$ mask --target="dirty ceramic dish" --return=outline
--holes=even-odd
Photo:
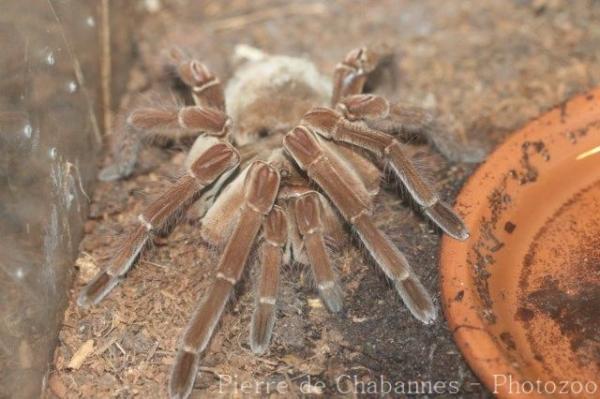
[[[576,97],[535,120],[513,135],[493,153],[469,180],[459,195],[455,208],[463,215],[472,237],[464,243],[443,237],[441,255],[441,273],[443,306],[453,337],[472,368],[486,386],[501,397],[600,397],[600,88],[587,94]]]

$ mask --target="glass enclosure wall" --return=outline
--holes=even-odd
[[[0,183],[0,397],[21,398],[39,397],[64,308],[71,270],[87,213],[89,191],[96,172],[96,155],[100,147],[102,126],[100,80],[101,75],[100,46],[101,0],[3,0],[0,15]]]

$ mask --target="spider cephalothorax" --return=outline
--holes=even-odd
[[[149,205],[138,217],[137,224],[127,237],[109,265],[92,280],[81,293],[78,303],[84,305],[98,303],[123,277],[155,232],[162,230],[180,209],[195,202],[202,219],[202,236],[223,253],[215,270],[215,283],[195,312],[182,338],[169,386],[169,395],[174,398],[187,397],[192,391],[200,356],[206,347],[254,247],[259,249],[261,270],[256,285],[256,304],[251,323],[250,346],[255,353],[262,353],[267,349],[276,315],[277,296],[281,266],[292,262],[309,265],[322,301],[331,312],[338,312],[342,307],[343,297],[326,244],[327,239],[344,242],[347,235],[344,225],[350,225],[359,237],[372,258],[390,280],[414,316],[426,324],[436,318],[435,306],[403,255],[372,221],[373,201],[379,190],[381,168],[389,166],[424,212],[447,233],[464,241],[468,234],[461,220],[424,181],[404,153],[401,144],[394,135],[400,132],[427,132],[432,122],[431,116],[418,108],[389,103],[382,97],[362,93],[369,75],[377,66],[378,55],[364,48],[351,51],[335,70],[333,86],[307,61],[291,57],[271,56],[254,50],[248,63],[238,71],[224,91],[218,79],[201,63],[184,57],[178,52],[173,53],[174,65],[181,80],[190,87],[195,105],[172,109],[143,108],[133,111],[127,121],[128,132],[135,135],[149,134],[177,137],[183,134],[196,136],[185,163],[185,173],[160,197]],[[104,170],[100,177],[106,179],[123,177],[131,172],[135,159],[133,150],[128,157],[116,155],[117,162]]]

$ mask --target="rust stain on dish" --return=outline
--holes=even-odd
[[[511,137],[493,153],[468,181],[458,198],[456,208],[463,216],[473,236],[466,242],[458,242],[444,238],[442,243],[441,269],[444,310],[455,339],[469,363],[489,389],[497,392],[500,397],[519,397],[508,384],[497,384],[505,377],[526,386],[528,382],[592,381],[597,390],[593,394],[570,391],[560,397],[600,397],[600,88],[590,93],[570,100],[532,122]],[[523,397],[533,398],[555,393],[537,389]]]

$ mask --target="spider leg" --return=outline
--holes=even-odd
[[[95,276],[91,282],[83,289],[78,299],[78,305],[83,306],[97,303],[103,298],[116,286],[123,276],[131,267],[153,233],[161,229],[183,206],[191,201],[196,193],[207,187],[223,174],[234,169],[239,163],[239,155],[235,149],[227,143],[218,142],[217,139],[212,138],[198,154],[188,160],[187,173],[176,181],[174,185],[148,206],[138,217],[138,223],[131,234],[126,238],[109,265]]]
[[[243,206],[245,199],[245,190],[248,170],[247,166],[228,184],[224,188],[218,195],[213,204],[209,206],[206,212],[202,217],[201,237],[217,249],[222,249],[228,241],[228,233],[232,231],[238,220],[239,215],[238,210]]]
[[[177,139],[184,137],[196,137],[203,133],[210,136],[223,137],[229,132],[231,121],[225,113],[217,109],[198,106],[189,106],[178,109],[152,108],[148,107],[137,109],[130,114],[125,123],[125,130],[113,149],[114,162],[99,173],[99,179],[105,181],[116,180],[130,175],[133,171],[141,146],[141,142],[158,138]]]
[[[404,103],[392,103],[388,105],[388,101],[379,96],[368,94],[349,95],[336,105],[336,109],[342,113],[350,121],[362,121],[372,129],[384,132],[394,136],[401,142],[416,143],[430,143],[449,160],[456,162],[480,162],[485,155],[485,149],[473,143],[468,142],[459,134],[458,129],[447,129],[448,122],[436,117],[433,113],[424,108]]]
[[[402,103],[395,103],[391,104],[384,98],[380,96],[372,94],[353,94],[345,97],[336,104],[336,110],[343,114],[345,118],[351,121],[363,121],[372,128],[392,135],[409,138],[412,136],[420,136],[429,132],[425,131],[434,123],[434,117],[430,112],[423,108]]]
[[[465,241],[469,236],[468,231],[461,219],[448,205],[443,202],[430,186],[421,177],[417,170],[404,153],[400,142],[390,135],[370,128],[364,123],[349,120],[336,111],[326,108],[314,108],[304,116],[302,123],[320,135],[336,142],[346,143],[363,148],[373,153],[381,159],[386,161],[417,203],[421,206],[430,219],[434,222],[445,232],[454,238]],[[375,100],[379,101],[380,97],[371,96]]]
[[[256,303],[251,323],[250,340],[250,346],[254,353],[261,354],[265,352],[269,344],[275,320],[279,281],[279,273],[283,258],[283,249],[287,241],[287,223],[285,213],[280,207],[275,205],[263,223],[263,230],[264,240],[261,246],[261,269],[256,296]]]
[[[219,79],[204,65],[198,61],[187,59],[181,51],[174,49],[170,53],[172,62],[178,75],[184,83],[190,87],[196,106],[186,107],[179,109],[141,108],[133,112],[126,120],[124,130],[121,131],[120,136],[115,142],[112,149],[114,163],[102,169],[98,176],[101,181],[113,181],[129,176],[133,171],[141,146],[142,141],[160,138],[173,139],[177,140],[183,137],[196,137],[202,133],[217,136],[225,136],[228,132],[231,122],[225,113],[225,103],[223,89]]]
[[[156,136],[161,136],[171,138],[178,138],[182,136],[196,136],[202,133],[212,136],[221,137],[226,135],[229,131],[231,124],[229,117],[222,111],[216,108],[201,106],[198,105],[194,106],[185,106],[179,109],[143,108],[137,109],[131,113],[127,120],[127,125],[140,132],[147,137]]]
[[[126,124],[123,130],[118,132],[118,138],[112,144],[111,148],[112,158],[112,162],[101,170],[98,175],[98,179],[102,181],[114,181],[131,175],[133,171],[138,158],[138,155],[141,149],[141,142],[137,131]]]
[[[203,64],[196,60],[187,58],[180,50],[173,48],[170,53],[172,62],[181,80],[191,89],[192,95],[196,104],[216,108],[223,111],[225,110],[225,102],[223,88],[219,79]]]
[[[432,322],[436,316],[436,310],[430,296],[420,282],[404,256],[392,243],[374,224],[371,217],[371,207],[361,200],[361,196],[355,192],[360,188],[349,184],[343,177],[343,173],[338,164],[332,162],[327,155],[323,152],[318,140],[310,130],[303,126],[298,126],[284,137],[284,147],[302,169],[306,171],[309,177],[320,186],[341,213],[345,220],[353,225],[371,255],[387,277],[391,279],[407,307],[415,317],[427,324]]]
[[[240,216],[220,259],[217,270],[215,283],[195,312],[183,336],[180,348],[173,367],[169,385],[169,393],[171,398],[185,398],[190,394],[197,372],[199,357],[206,347],[230,297],[234,287],[241,277],[250,252],[265,215],[270,212],[278,191],[280,179],[278,172],[268,164],[260,161],[251,163],[246,179],[244,202],[240,211]]]
[[[311,191],[299,197],[294,203],[296,221],[298,229],[302,237],[310,265],[321,297],[323,302],[331,312],[339,312],[343,306],[343,294],[336,277],[325,243],[324,235],[325,227],[322,218],[322,203],[318,193]]]
[[[377,67],[379,60],[379,56],[372,51],[365,47],[352,49],[346,56],[344,60],[336,66],[333,79],[333,91],[331,103],[334,107],[340,100],[349,95],[362,93],[369,74]]]

